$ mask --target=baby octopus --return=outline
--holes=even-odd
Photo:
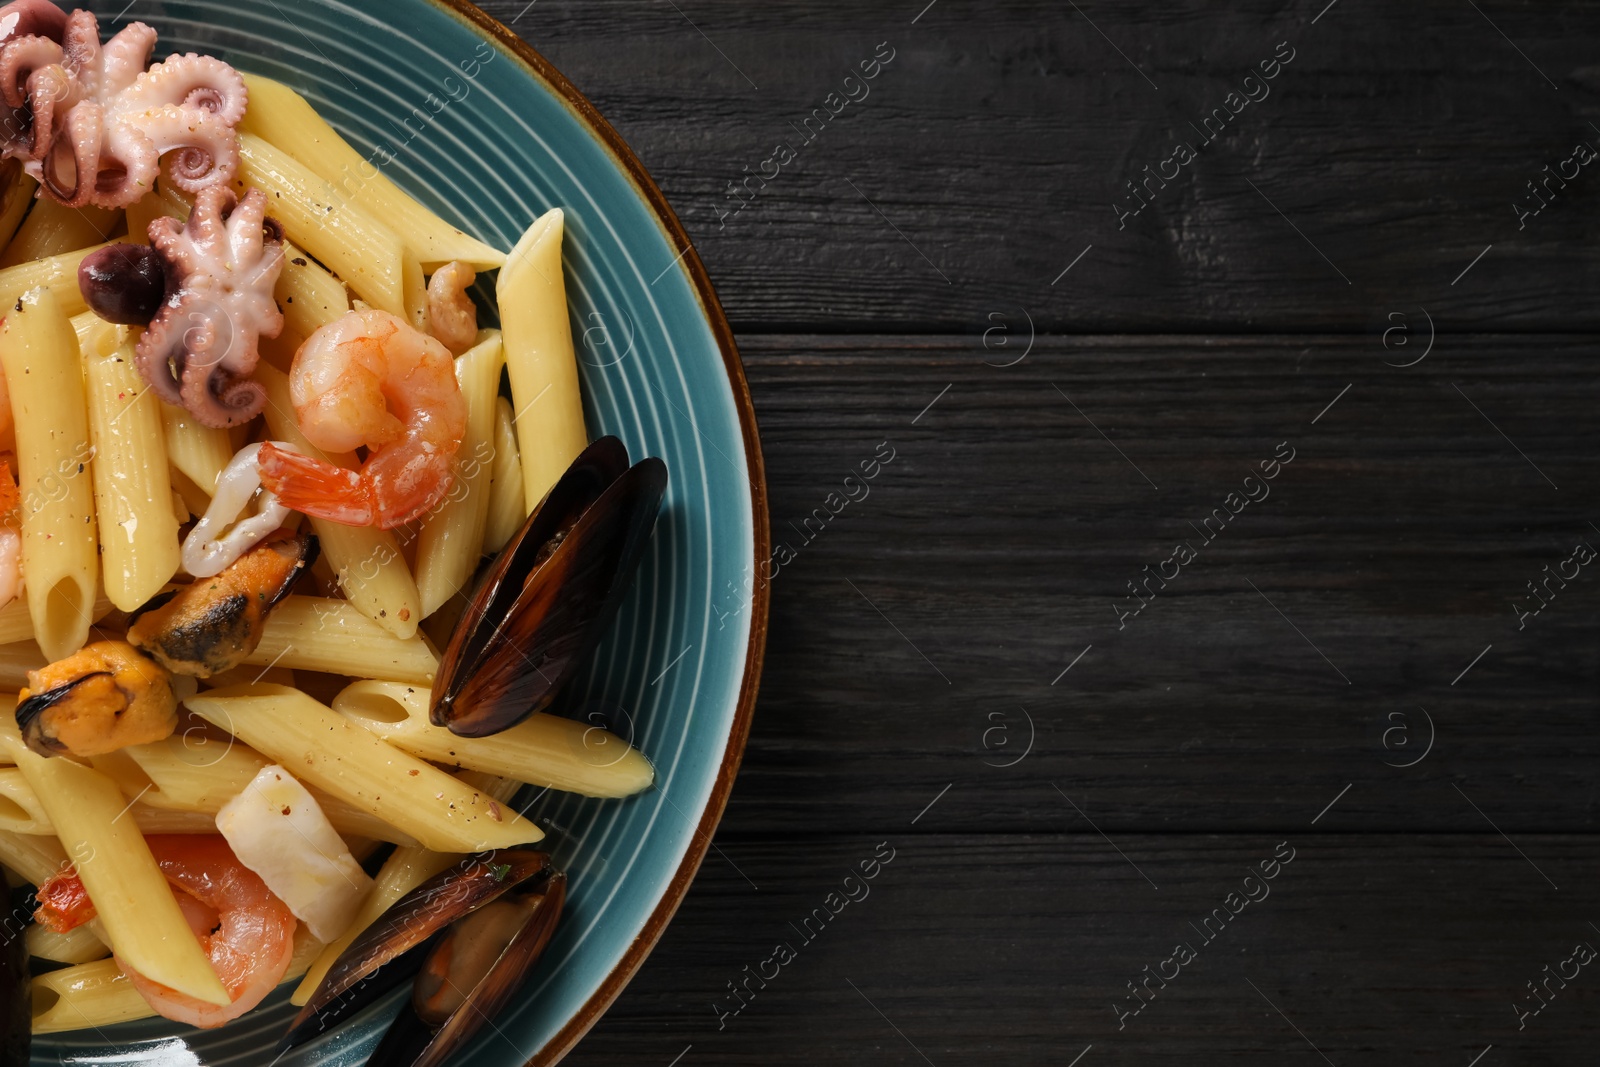
[[[211,187],[200,194],[187,224],[163,217],[149,224],[153,248],[164,260],[167,283],[165,298],[138,343],[135,362],[142,375],[165,401],[185,407],[202,424],[216,428],[238,425],[257,416],[265,405],[265,390],[248,377],[258,363],[258,337],[277,337],[284,320],[272,294],[284,260],[281,229],[265,216],[266,194],[252,188],[238,204],[231,190]],[[99,256],[128,246],[111,246]]]
[[[219,59],[190,53],[149,66],[157,31],[142,22],[130,23],[102,45],[97,20],[91,12],[79,10],[58,20],[44,0],[19,0],[0,8],[0,95],[10,114],[0,115],[0,153],[21,160],[46,194],[68,206],[125,207],[152,189],[160,158],[170,152],[174,185],[190,194],[229,185],[238,167],[238,144],[235,127],[244,114],[248,93],[239,74]]]

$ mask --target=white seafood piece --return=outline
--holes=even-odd
[[[241,863],[255,873],[321,943],[330,943],[344,933],[375,883],[359,866],[311,794],[281,766],[264,766],[244,790],[224,804],[216,816],[217,827]]]
[[[186,571],[196,577],[212,577],[219,573],[268,535],[282,526],[290,511],[272,492],[262,489],[257,457],[261,446],[258,442],[241,449],[219,475],[212,499],[206,511],[184,540],[181,559]],[[256,514],[241,518],[259,489],[260,495]],[[272,442],[280,449],[295,451],[293,446],[285,442]]]

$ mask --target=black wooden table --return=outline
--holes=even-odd
[[[511,0],[488,5],[572,78],[632,144],[688,225],[737,331],[763,432],[780,561],[761,701],[736,792],[699,880],[650,961],[570,1061],[579,1064],[895,1064],[1406,1063],[1456,1065],[1595,1063],[1600,1000],[1596,755],[1600,375],[1594,371],[1600,283],[1600,7],[1496,0],[1251,2],[729,3],[718,0]]]

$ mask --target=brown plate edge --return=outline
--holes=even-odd
[[[681,258],[720,350],[740,422],[750,479],[754,552],[750,632],[738,702],[726,749],[710,797],[684,857],[662,897],[622,959],[568,1023],[549,1042],[530,1057],[524,1067],[547,1067],[560,1061],[596,1023],[643,964],[683,900],[703,860],[727,802],[742,759],[754,711],[764,657],[770,598],[764,567],[771,554],[765,469],[751,395],[733,335],[702,260],[665,196],[622,137],[576,87],[543,56],[502,23],[466,0],[429,0],[474,27],[549,86],[590,127],[631,179],[675,246],[689,253]]]

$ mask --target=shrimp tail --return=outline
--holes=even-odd
[[[310,516],[353,526],[373,525],[375,514],[371,488],[359,472],[277,447],[269,441],[261,445],[257,458],[262,486],[275,495],[283,506]]]

